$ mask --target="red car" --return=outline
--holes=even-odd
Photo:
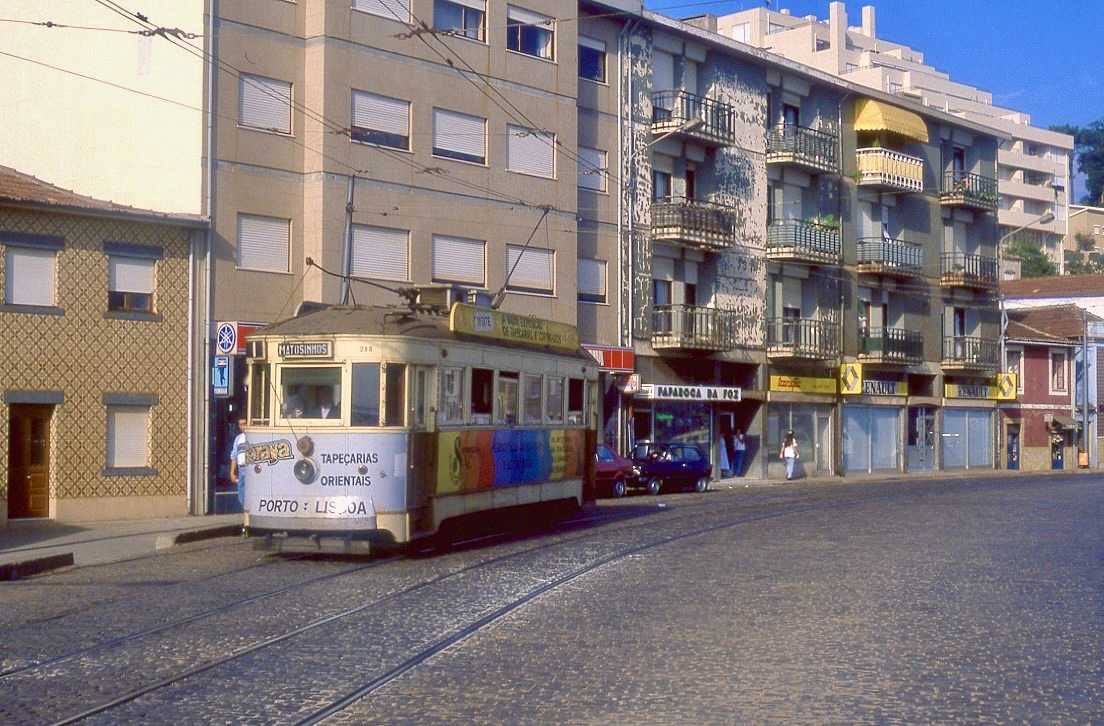
[[[633,475],[633,462],[617,453],[606,444],[597,444],[595,452],[596,463],[595,467],[597,492],[599,496],[616,497],[624,496],[627,487]]]

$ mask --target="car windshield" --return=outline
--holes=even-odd
[[[634,447],[633,454],[633,459],[640,461],[655,460],[663,458],[667,451],[667,447],[661,444],[647,443],[639,443]]]

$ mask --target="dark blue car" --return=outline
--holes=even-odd
[[[697,492],[703,492],[708,489],[711,477],[711,464],[701,449],[694,445],[682,443],[666,443],[638,442],[633,449],[632,456],[635,473],[635,485],[645,489],[651,494],[658,494],[665,489],[690,487]]]

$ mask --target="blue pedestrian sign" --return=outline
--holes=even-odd
[[[213,397],[220,398],[229,397],[231,385],[231,377],[230,356],[226,355],[215,355],[211,372],[212,390]]]

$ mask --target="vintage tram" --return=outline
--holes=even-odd
[[[365,553],[380,545],[402,545],[422,541],[455,523],[491,514],[508,526],[509,520],[541,510],[564,514],[593,499],[593,452],[596,441],[597,364],[580,346],[576,327],[445,298],[440,306],[424,301],[405,307],[331,306],[266,326],[247,336],[249,409],[243,466],[245,525],[261,549]]]

